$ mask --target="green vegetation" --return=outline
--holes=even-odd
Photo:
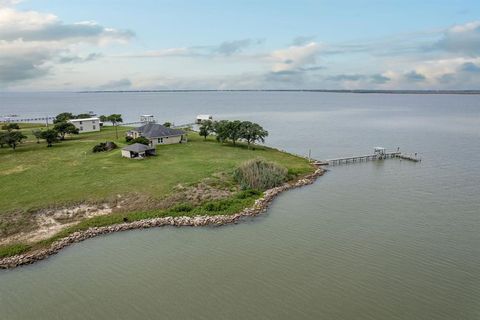
[[[157,146],[157,156],[139,161],[122,158],[118,149],[108,152],[93,153],[92,148],[96,145],[110,140],[120,147],[127,145],[123,138],[116,139],[116,131],[123,136],[130,128],[117,126],[113,127],[103,127],[101,132],[94,132],[71,136],[68,140],[60,141],[52,148],[45,148],[45,144],[38,144],[34,134],[42,125],[22,125],[18,131],[26,136],[24,143],[14,152],[5,148],[0,150],[0,235],[7,235],[9,228],[18,227],[28,228],[25,224],[34,212],[44,208],[67,207],[82,203],[115,203],[119,198],[137,200],[131,211],[120,211],[104,216],[99,216],[84,220],[49,239],[36,244],[16,244],[0,248],[0,257],[15,254],[46,245],[73,232],[95,226],[103,226],[122,222],[126,219],[132,221],[148,218],[167,216],[233,214],[252,204],[262,193],[248,188],[240,192],[233,179],[233,173],[237,167],[246,161],[261,157],[269,163],[274,162],[286,168],[292,177],[307,174],[313,170],[306,159],[301,158],[266,147],[259,146],[254,150],[249,150],[247,144],[237,142],[236,147],[229,143],[218,144],[213,137],[205,138],[190,131],[188,143]],[[219,199],[208,200],[193,204],[177,199],[170,206],[159,208],[146,206],[142,209],[142,200],[138,200],[138,194],[145,198],[145,203],[162,200],[174,196],[179,185],[189,187],[214,177],[220,173],[232,181],[221,182],[217,179],[211,180],[229,190],[230,195]],[[42,130],[42,134],[53,131],[50,127]]]
[[[23,253],[31,249],[31,246],[27,244],[11,244],[13,245],[9,245],[1,247],[0,248],[0,258],[11,256]]]
[[[249,160],[243,163],[235,170],[234,175],[235,179],[243,189],[253,189],[264,190],[279,186],[287,180],[288,174],[288,169],[274,162],[267,161],[260,158]]]
[[[92,152],[96,153],[101,152],[110,151],[118,148],[118,146],[113,142],[102,142],[96,145],[92,148]]]
[[[146,138],[141,136],[134,139],[131,137],[126,136],[126,142],[129,144],[133,144],[138,143],[146,145],[149,145],[150,143],[149,139]]]
[[[109,122],[115,127],[116,139],[118,139],[119,138],[118,133],[118,128],[117,128],[120,123],[123,123],[123,119],[121,114],[112,114],[108,116],[102,115],[99,117],[101,122]]]
[[[215,121],[207,120],[203,120],[199,129],[199,134],[206,139],[210,134],[215,133],[217,141],[221,142],[225,142],[229,140],[233,143],[234,147],[238,141],[241,140],[246,142],[249,148],[252,143],[259,142],[263,143],[268,135],[268,131],[264,130],[259,124],[248,121],[244,121],[236,120],[232,121],[226,120]]]
[[[65,135],[68,134],[79,134],[79,130],[71,123],[67,122],[57,122],[54,126],[54,130],[56,131],[60,138],[60,140],[65,140]]]
[[[68,205],[84,201],[99,202],[118,194],[127,194],[135,192],[149,195],[156,198],[163,197],[170,193],[177,184],[191,185],[220,172],[233,172],[236,167],[246,160],[261,157],[267,160],[276,162],[299,175],[309,173],[312,169],[307,160],[266,147],[258,146],[256,150],[248,150],[245,144],[241,144],[235,148],[230,144],[217,144],[210,136],[205,142],[197,133],[189,133],[189,143],[158,146],[158,156],[141,161],[134,161],[120,157],[120,151],[94,154],[91,149],[100,142],[113,141],[120,147],[127,145],[124,141],[115,139],[115,129],[111,127],[104,127],[101,132],[84,133],[59,143],[53,148],[45,148],[43,144],[38,145],[30,130],[21,130],[28,138],[14,153],[7,149],[0,149],[0,181],[2,196],[0,200],[0,214],[16,210],[29,211],[52,206]],[[39,185],[48,188],[49,192],[38,192]],[[124,133],[130,128],[118,127],[119,132]]]

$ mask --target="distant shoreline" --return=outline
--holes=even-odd
[[[480,95],[480,90],[365,90],[361,89],[355,90],[338,90],[316,89],[243,89],[245,90],[237,89],[225,90],[203,89],[182,89],[180,90],[167,89],[163,90],[103,90],[79,91],[76,93],[151,93],[174,92],[247,92],[307,92],[330,93],[343,93],[366,94],[449,94],[472,95]]]

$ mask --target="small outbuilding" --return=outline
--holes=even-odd
[[[138,143],[134,143],[134,144],[124,147],[121,152],[123,157],[134,159],[142,159],[148,156],[151,156],[156,155],[156,151],[155,147],[151,147],[143,144]]]
[[[196,119],[196,123],[199,124],[200,124],[204,121],[209,120],[213,120],[213,116],[208,114],[199,114],[201,115],[197,115]]]

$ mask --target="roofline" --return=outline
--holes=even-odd
[[[96,120],[100,120],[100,118],[96,117],[92,117],[94,118],[87,118],[77,119],[73,119],[67,120],[70,122],[88,121]]]

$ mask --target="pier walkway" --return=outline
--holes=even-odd
[[[317,160],[313,161],[314,164],[319,166],[330,165],[336,165],[352,163],[361,162],[398,158],[415,162],[421,161],[421,159],[415,155],[416,156],[407,155],[400,152],[386,152],[382,154],[373,154],[357,156],[343,157],[325,160],[321,161]]]

